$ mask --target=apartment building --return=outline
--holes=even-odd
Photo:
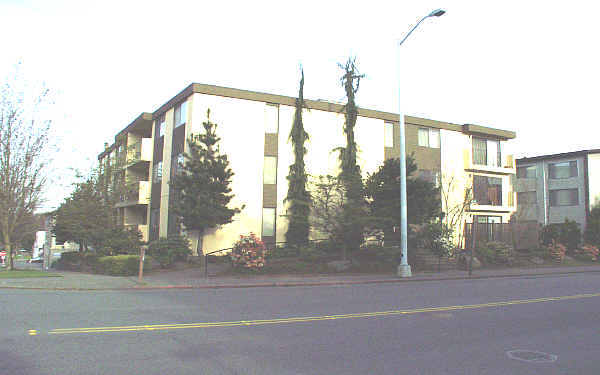
[[[544,225],[563,222],[567,219],[576,221],[584,231],[592,205],[600,200],[600,149],[595,149],[523,158],[517,159],[517,176],[514,190],[517,191],[518,215],[519,220],[525,220],[536,221]]]
[[[286,177],[294,156],[288,137],[293,122],[296,98],[292,97],[193,83],[151,114],[144,113],[118,135],[114,144],[99,155],[101,165],[128,157],[130,148],[134,146],[136,157],[119,169],[132,183],[132,196],[117,205],[125,225],[136,225],[149,240],[181,231],[170,209],[170,182],[187,148],[186,140],[192,134],[201,132],[209,108],[211,121],[217,124],[217,135],[221,138],[220,151],[227,155],[234,174],[232,180],[233,206],[246,206],[229,225],[201,234],[200,253],[230,247],[240,234],[256,233],[266,241],[284,241],[287,227],[285,198],[288,186]],[[514,132],[469,124],[463,125],[405,116],[407,155],[413,154],[419,169],[418,176],[439,184],[446,192],[442,207],[446,212],[465,201],[465,193],[472,192],[475,199],[468,202],[464,221],[507,222],[515,209],[511,180],[515,168],[508,141],[515,138]],[[306,171],[313,176],[338,173],[338,155],[332,150],[346,144],[343,132],[344,117],[341,104],[307,99],[302,122],[311,139],[306,143],[307,153],[305,157]],[[359,149],[357,160],[364,175],[375,172],[387,158],[399,157],[399,128],[397,114],[360,108],[354,135]],[[197,233],[188,233],[195,248]]]
[[[148,207],[150,200],[150,170],[153,147],[153,139],[152,135],[153,125],[153,118],[151,113],[143,113],[115,136],[115,142],[111,145],[105,144],[105,149],[98,157],[100,169],[104,171],[111,171],[107,174],[111,177],[110,183],[114,186],[118,186],[119,201],[115,207],[118,213],[118,219],[121,224],[128,228],[139,230],[144,241],[149,240],[147,223]]]

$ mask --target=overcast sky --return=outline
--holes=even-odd
[[[337,63],[356,55],[359,70],[366,74],[356,98],[360,107],[397,112],[398,70],[396,42],[422,17],[438,7],[447,11],[443,17],[427,19],[402,47],[401,82],[404,114],[461,124],[469,123],[516,131],[517,137],[511,148],[517,157],[600,148],[598,105],[600,82],[599,22],[600,2],[579,0],[563,1],[431,1],[427,0],[401,1],[173,1],[24,1],[0,0],[0,71],[5,78],[19,60],[23,63],[22,73],[28,80],[45,82],[52,91],[54,102],[53,120],[55,137],[61,151],[53,163],[54,184],[48,193],[47,207],[57,206],[68,192],[72,174],[67,168],[88,169],[106,142],[114,142],[114,135],[143,111],[151,112],[193,82],[292,96],[297,95],[300,62],[306,71],[305,96],[310,99],[344,100]]]

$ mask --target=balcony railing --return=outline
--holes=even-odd
[[[119,154],[117,155],[116,162],[116,166],[119,168],[125,168],[133,166],[141,162],[150,161],[151,159],[151,147],[152,147],[150,138],[143,138],[143,139],[128,146]]]
[[[138,181],[125,184],[123,193],[121,195],[121,202],[116,205],[118,207],[123,207],[131,205],[148,204],[150,196],[150,181]]]

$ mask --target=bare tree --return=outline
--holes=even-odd
[[[463,232],[464,220],[468,212],[470,206],[474,201],[472,185],[468,182],[463,185],[454,174],[450,175],[444,175],[440,184],[440,190],[442,198],[443,208],[445,211],[444,222],[454,233],[454,238],[457,239],[457,245],[461,247],[463,240]],[[458,199],[459,193],[462,200]]]
[[[49,136],[50,120],[40,120],[38,110],[46,103],[48,90],[42,89],[32,100],[27,88],[20,89],[17,80],[5,82],[0,91],[0,238],[7,251],[8,265],[9,270],[14,269],[13,258],[13,248],[20,236],[19,229],[26,225],[41,202],[41,195],[46,179],[44,172],[47,162],[46,152]]]

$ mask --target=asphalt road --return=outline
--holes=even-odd
[[[194,290],[110,291],[86,292],[0,290],[0,375],[37,374],[420,374],[600,374],[600,273],[563,276],[346,286]]]

